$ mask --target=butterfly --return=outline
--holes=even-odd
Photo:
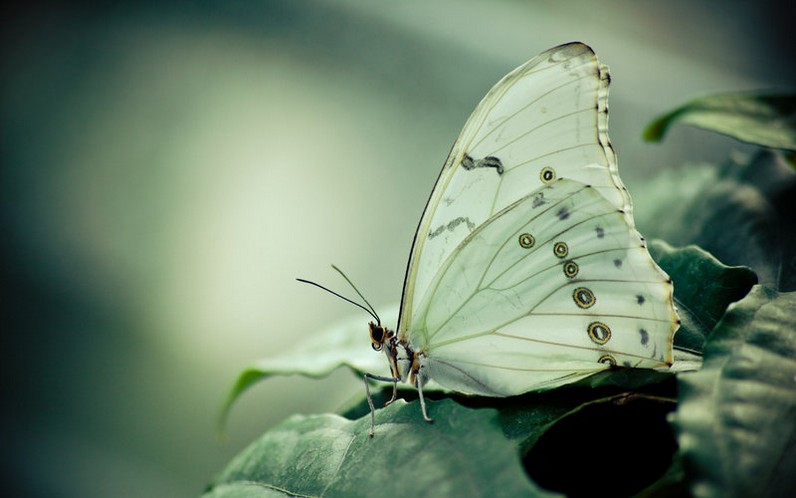
[[[383,326],[374,311],[375,322],[369,322],[371,347],[387,355],[391,376],[364,374],[367,396],[371,411],[371,437],[376,427],[368,380],[393,382],[393,402],[398,382],[407,381],[417,388],[423,417],[430,422],[422,389],[429,380],[458,393],[503,397],[565,385],[615,365],[643,368],[666,368],[672,364],[674,335],[679,325],[670,277],[655,264],[634,224],[630,197],[618,174],[617,161],[607,133],[609,72],[587,45],[575,42],[549,49],[504,76],[476,107],[453,146],[437,180],[416,231],[407,268],[397,330]]]

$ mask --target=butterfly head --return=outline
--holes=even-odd
[[[381,351],[385,344],[389,344],[395,336],[394,332],[384,327],[379,323],[375,323],[371,321],[369,324],[369,330],[371,341],[371,346],[374,351]]]

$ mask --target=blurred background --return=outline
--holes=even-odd
[[[359,314],[363,344],[367,348],[365,314],[293,279],[298,276],[345,288],[328,264],[340,265],[380,310],[398,302],[413,232],[441,164],[469,113],[492,84],[511,69],[547,48],[576,39],[590,44],[612,69],[611,136],[630,192],[660,169],[685,167],[696,161],[720,163],[738,143],[688,128],[675,129],[663,144],[643,144],[640,131],[651,118],[695,96],[721,91],[792,87],[796,80],[791,15],[775,2],[485,1],[462,0],[381,2],[361,0],[204,2],[115,2],[109,5],[48,2],[3,7],[1,99],[2,195],[2,486],[5,496],[190,496],[200,494],[213,474],[255,437],[291,414],[331,412],[362,390],[360,380],[343,371],[322,380],[275,378],[248,391],[232,410],[226,443],[215,440],[215,423],[221,403],[240,370],[258,358],[277,355],[328,326]]]

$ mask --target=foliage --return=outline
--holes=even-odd
[[[593,494],[660,496],[793,496],[796,491],[796,267],[796,179],[792,159],[775,150],[764,149],[746,161],[733,160],[719,169],[695,168],[680,175],[664,172],[644,198],[658,201],[636,220],[642,233],[665,240],[650,242],[650,253],[675,282],[675,298],[683,323],[675,338],[677,374],[617,368],[555,390],[501,399],[462,396],[429,387],[428,402],[432,425],[423,422],[414,390],[400,390],[400,400],[375,412],[377,436],[369,438],[370,411],[363,395],[338,415],[294,416],[268,431],[235,458],[209,485],[206,496],[401,496],[539,496]],[[767,147],[793,149],[796,128],[792,119],[794,96],[721,96],[698,99],[649,125],[647,136],[658,138],[677,120],[701,126]],[[360,372],[386,373],[384,358],[371,352],[360,320],[332,328],[292,355],[260,362],[243,371],[224,405],[225,414],[242,391],[271,375],[302,374],[318,378],[341,366]],[[377,406],[383,405],[391,391],[382,389],[373,392]],[[696,354],[704,357],[702,368],[689,372]]]
[[[654,120],[644,131],[645,139],[659,142],[672,124],[679,122],[721,133],[745,142],[768,147],[796,151],[796,96],[787,94],[754,94],[730,93],[703,97],[693,100],[669,113]]]

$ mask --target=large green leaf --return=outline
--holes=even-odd
[[[660,141],[670,126],[678,122],[721,133],[745,142],[768,147],[796,151],[796,95],[786,94],[729,93],[707,96],[693,100],[669,113],[654,120],[644,131],[644,139],[651,141]]]
[[[268,432],[237,456],[215,480],[206,493],[205,497],[250,496],[430,496],[449,497],[516,496],[555,496],[533,485],[524,473],[516,447],[503,435],[494,409],[467,409],[450,400],[429,401],[429,413],[435,422],[429,425],[419,416],[417,403],[408,404],[400,400],[376,413],[376,437],[368,437],[370,420],[367,416],[354,421],[335,415],[293,416]]]
[[[412,493],[422,496],[460,496],[462,483],[449,483],[440,491],[441,482],[456,480],[459,472],[471,474],[467,496],[526,496],[540,493],[533,480],[570,495],[607,489],[620,496],[640,491],[666,475],[676,444],[665,417],[674,408],[673,383],[665,382],[651,390],[651,394],[616,393],[616,389],[573,387],[503,399],[456,396],[428,402],[434,423],[430,425],[421,420],[419,402],[406,403],[402,400],[376,411],[376,436],[371,441],[367,436],[370,417],[366,402],[359,403],[345,415],[359,417],[352,422],[333,416],[293,417],[265,434],[259,441],[242,452],[216,479],[208,496],[233,496],[259,487],[270,490],[276,488],[316,496],[320,488],[326,496],[367,494],[374,489],[386,496],[397,496],[407,481],[399,477],[412,475]],[[515,471],[523,468],[532,479],[526,487]],[[470,467],[482,465],[485,472],[471,472]],[[498,464],[505,472],[499,473],[488,470]],[[385,398],[381,392],[375,401],[379,407]],[[488,402],[497,407],[497,419],[493,408],[484,409]],[[579,480],[572,480],[572,469],[577,469]],[[329,469],[342,469],[339,477]],[[422,459],[412,458],[420,452],[426,456]]]
[[[796,293],[780,293],[758,286],[744,299],[731,307],[709,338],[704,353],[705,362],[702,371],[680,375],[680,405],[674,420],[686,470],[691,480],[691,491],[696,497],[773,496],[796,497]]]

